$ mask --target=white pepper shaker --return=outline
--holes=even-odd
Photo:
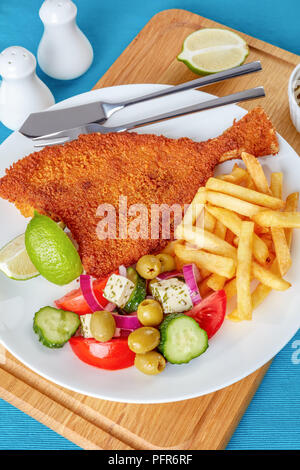
[[[0,74],[2,77],[2,82],[0,88],[0,119],[4,125],[13,130],[18,129],[23,123],[30,113],[42,111],[55,103],[54,97],[49,89],[36,75],[36,60],[32,53],[23,47],[13,46],[4,50],[0,55]]]
[[[40,18],[44,24],[44,32],[38,48],[38,61],[41,68],[44,72],[53,78],[64,80],[73,79],[78,77],[87,71],[91,64],[93,59],[93,50],[89,41],[76,24],[77,8],[75,4],[70,0],[45,0],[39,11]]]

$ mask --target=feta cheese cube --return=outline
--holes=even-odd
[[[108,281],[103,292],[103,296],[110,302],[115,303],[118,307],[122,308],[125,306],[129,299],[135,286],[133,282],[125,277],[120,275],[112,274],[108,280]]]
[[[191,298],[189,294],[188,286],[185,282],[175,278],[154,282],[151,286],[153,297],[161,303],[164,313],[178,313],[190,310],[193,306]]]
[[[92,315],[93,314],[86,314],[80,316],[81,327],[80,328],[81,335],[85,338],[91,338],[93,337],[91,333],[90,327],[90,323]]]

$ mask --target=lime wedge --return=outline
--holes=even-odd
[[[82,272],[82,264],[78,253],[71,240],[57,224],[50,218],[35,212],[34,218],[29,222],[25,234],[25,243],[28,254],[33,264],[43,277],[55,284],[60,285],[64,285],[69,283],[78,277]]]
[[[30,279],[39,275],[39,273],[35,267],[32,263],[27,253],[25,245],[25,233],[17,237],[10,242],[6,245],[0,250],[0,270],[7,276],[12,279],[17,280],[26,280]]]
[[[177,57],[178,60],[183,62],[194,72],[200,75],[205,75],[223,71],[243,64],[249,52],[247,44],[239,35],[228,30],[216,28],[204,28],[190,34],[184,41],[181,53]]]

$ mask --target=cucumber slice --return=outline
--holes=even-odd
[[[206,331],[202,329],[194,319],[186,315],[179,313],[169,314],[164,320],[160,327],[161,339],[158,348],[164,356],[170,363],[177,364],[187,363],[192,359],[197,357],[204,353],[208,347],[208,339]]]
[[[78,315],[74,313],[50,307],[43,307],[35,315],[33,325],[33,330],[39,337],[39,341],[45,346],[49,348],[61,348],[75,333],[80,325],[80,320]]]
[[[139,304],[145,299],[146,295],[146,280],[139,276],[139,275],[135,269],[130,266],[127,270],[127,278],[133,282],[135,286],[128,301],[123,309],[127,313],[136,312]]]

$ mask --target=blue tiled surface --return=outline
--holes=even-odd
[[[89,90],[106,71],[128,44],[155,13],[165,9],[178,8],[189,10],[212,19],[300,55],[300,38],[299,29],[300,7],[299,0],[252,0],[248,2],[244,0],[152,0],[148,2],[137,0],[111,0],[107,2],[96,0],[74,0],[78,7],[78,22],[91,41],[95,52],[95,59],[92,67],[84,76],[73,81],[62,82],[49,78],[38,69],[38,73],[51,89],[57,101]],[[232,449],[300,449],[300,332],[291,341],[277,356],[240,423],[227,448]],[[80,449],[73,444],[0,399],[0,449]],[[42,32],[42,25],[38,17],[38,9],[42,2],[38,0],[0,0],[0,50],[12,45],[23,45],[35,54]],[[0,124],[0,143],[11,133]]]

